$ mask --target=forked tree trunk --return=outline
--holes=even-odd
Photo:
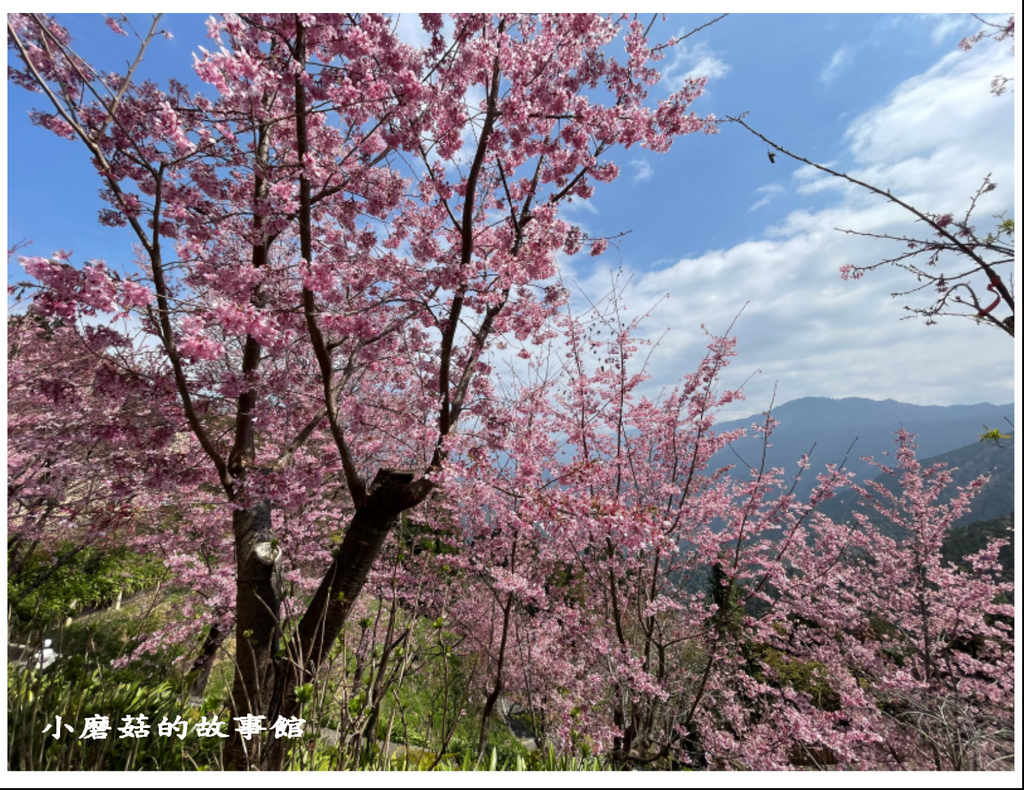
[[[268,723],[273,724],[279,718],[302,717],[296,693],[296,687],[315,681],[318,670],[340,634],[373,564],[391,530],[399,525],[400,514],[424,500],[434,485],[422,479],[414,482],[414,474],[393,470],[380,470],[373,482],[365,505],[356,511],[349,525],[342,543],[287,648],[283,657],[277,661],[275,686],[266,709]],[[264,770],[282,770],[290,743],[288,738],[277,738],[270,734],[260,764]]]

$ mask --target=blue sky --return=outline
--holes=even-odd
[[[875,232],[913,231],[897,208],[817,174],[781,156],[771,165],[764,144],[736,125],[724,124],[719,135],[682,138],[666,156],[639,150],[617,152],[623,175],[609,187],[601,184],[590,202],[573,206],[570,218],[596,235],[632,232],[599,259],[582,256],[565,263],[565,277],[594,297],[607,291],[613,271],[624,270],[628,308],[642,313],[670,293],[652,312],[642,331],[655,338],[671,327],[652,357],[650,391],[673,383],[692,367],[703,347],[700,325],[722,332],[747,303],[735,329],[739,354],[728,383],[745,382],[748,400],[733,416],[765,409],[776,385],[778,403],[809,395],[891,398],[925,405],[1014,400],[1014,346],[1005,334],[953,319],[931,327],[909,320],[889,293],[908,285],[903,272],[878,271],[857,282],[842,282],[837,271],[843,263],[868,264],[896,252],[883,242],[851,238],[832,229],[837,226]],[[693,110],[722,117],[744,113],[752,126],[791,150],[890,189],[926,212],[959,212],[986,173],[1000,186],[979,205],[976,217],[1014,211],[1014,92],[996,98],[987,91],[992,76],[1017,73],[1006,42],[959,53],[957,42],[981,27],[970,15],[753,15],[732,15],[687,40],[663,61],[665,90],[689,72],[709,75],[708,90]],[[46,255],[59,248],[74,250],[76,261],[97,257],[126,270],[132,266],[131,238],[125,230],[101,228],[96,222],[98,181],[81,147],[30,126],[26,114],[40,99],[12,86],[8,93],[8,246],[25,238],[33,242],[27,254]],[[155,41],[143,75],[161,81],[169,74],[188,78],[193,50],[206,45],[204,16],[168,16],[162,24],[175,38]],[[127,55],[116,48],[128,41],[109,34],[99,14],[66,18],[81,52],[109,69],[121,67]],[[659,26],[663,37],[691,30],[714,14],[673,15]],[[19,266],[10,264],[9,282],[25,277]],[[144,15],[132,16],[139,28],[148,25]]]

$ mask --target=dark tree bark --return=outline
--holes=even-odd
[[[236,602],[236,668],[231,696],[232,718],[265,715],[274,690],[277,666],[275,659],[280,641],[280,574],[277,559],[279,552],[272,535],[270,506],[262,503],[251,509],[235,511],[233,521],[237,567]],[[262,740],[255,738],[246,740],[238,736],[238,727],[232,727],[227,745],[227,765],[234,768],[253,767],[260,764]]]
[[[230,634],[230,628],[223,628],[215,623],[211,628],[197,657],[193,663],[186,677],[189,681],[189,697],[195,699],[202,699],[205,694],[212,668],[218,652]]]
[[[383,469],[377,474],[370,488],[365,505],[357,510],[349,525],[344,538],[330,566],[276,668],[276,682],[267,709],[269,722],[274,723],[280,715],[286,719],[300,714],[296,688],[315,679],[317,672],[340,633],[389,532],[398,525],[401,513],[421,503],[433,488],[433,484],[423,479],[416,480],[411,472]],[[266,756],[261,762],[264,769],[279,770],[283,768],[288,744],[286,739],[271,738]]]

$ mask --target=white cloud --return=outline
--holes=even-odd
[[[954,151],[963,158],[960,162],[986,160],[991,156],[991,146],[1005,143],[1006,125],[997,121],[1005,112],[1005,105],[987,91],[993,75],[1000,73],[1011,73],[1016,69],[1013,60],[1004,49],[991,49],[968,53],[955,51],[946,56],[924,74],[906,81],[893,92],[886,102],[855,120],[848,129],[847,141],[858,162],[868,166],[883,167],[904,161],[913,156],[932,155],[937,151]]]
[[[918,16],[917,20],[933,26],[931,36],[933,42],[938,44],[949,38],[955,37],[957,39],[975,33],[982,25],[972,18],[966,17],[962,14],[944,14],[923,14]]]
[[[562,215],[571,220],[575,221],[579,224],[581,214],[585,215],[596,216],[600,214],[600,210],[591,199],[584,199],[577,197],[572,197],[562,204],[561,211]]]
[[[654,170],[646,160],[634,159],[628,163],[634,168],[634,173],[631,179],[631,183],[636,184],[645,182],[650,180],[654,174]]]
[[[785,188],[781,185],[776,183],[771,183],[762,186],[755,190],[755,194],[762,196],[752,205],[749,210],[754,211],[767,205],[777,196],[785,192]]]
[[[904,251],[901,244],[836,232],[837,227],[873,233],[921,234],[921,226],[903,209],[879,196],[806,167],[794,173],[794,185],[806,204],[753,240],[672,263],[657,271],[634,271],[623,296],[630,310],[644,313],[667,293],[673,295],[653,309],[642,330],[647,338],[659,338],[670,328],[652,358],[649,392],[672,385],[695,365],[706,342],[694,327],[704,323],[711,332],[723,332],[742,309],[736,328],[740,355],[727,377],[727,386],[736,386],[761,369],[746,387],[750,402],[736,406],[733,417],[765,408],[777,381],[779,403],[807,395],[889,398],[924,404],[1011,401],[1014,396],[1011,340],[992,328],[976,326],[963,319],[942,319],[933,327],[918,319],[904,321],[903,305],[929,305],[928,293],[893,298],[891,294],[915,288],[916,282],[903,270],[882,267],[857,281],[843,282],[838,275],[841,264],[871,264]],[[1006,47],[985,52],[952,53],[922,75],[906,81],[875,108],[851,121],[844,139],[847,149],[834,166],[906,199],[923,211],[963,213],[982,178],[989,172],[1001,188],[984,196],[973,214],[981,231],[996,213],[1014,209],[1014,135],[1012,99],[992,97],[986,88],[993,74],[1014,72],[1014,64]],[[604,267],[579,280],[589,294],[607,293],[610,271]],[[785,187],[770,183],[756,190],[762,197],[750,210],[762,206]]]
[[[853,57],[849,48],[844,46],[834,53],[829,63],[819,77],[820,81],[828,85],[852,63]]]
[[[414,13],[401,13],[396,15],[397,19],[395,30],[400,40],[412,46],[419,48],[424,48],[430,45],[430,36],[424,29],[419,15]]]
[[[730,70],[730,66],[721,59],[718,54],[710,50],[706,42],[699,42],[689,46],[684,42],[675,47],[669,64],[662,69],[663,79],[672,92],[682,88],[687,78],[707,77],[709,82],[726,76]]]

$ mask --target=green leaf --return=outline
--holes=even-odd
[[[314,691],[314,686],[310,683],[306,683],[302,685],[295,687],[294,691],[298,702],[304,704],[309,702],[313,699]]]
[[[1002,440],[1008,440],[1013,438],[1013,435],[1003,433],[998,429],[988,429],[988,425],[984,425],[986,431],[980,435],[979,442],[992,441],[997,443]]]

